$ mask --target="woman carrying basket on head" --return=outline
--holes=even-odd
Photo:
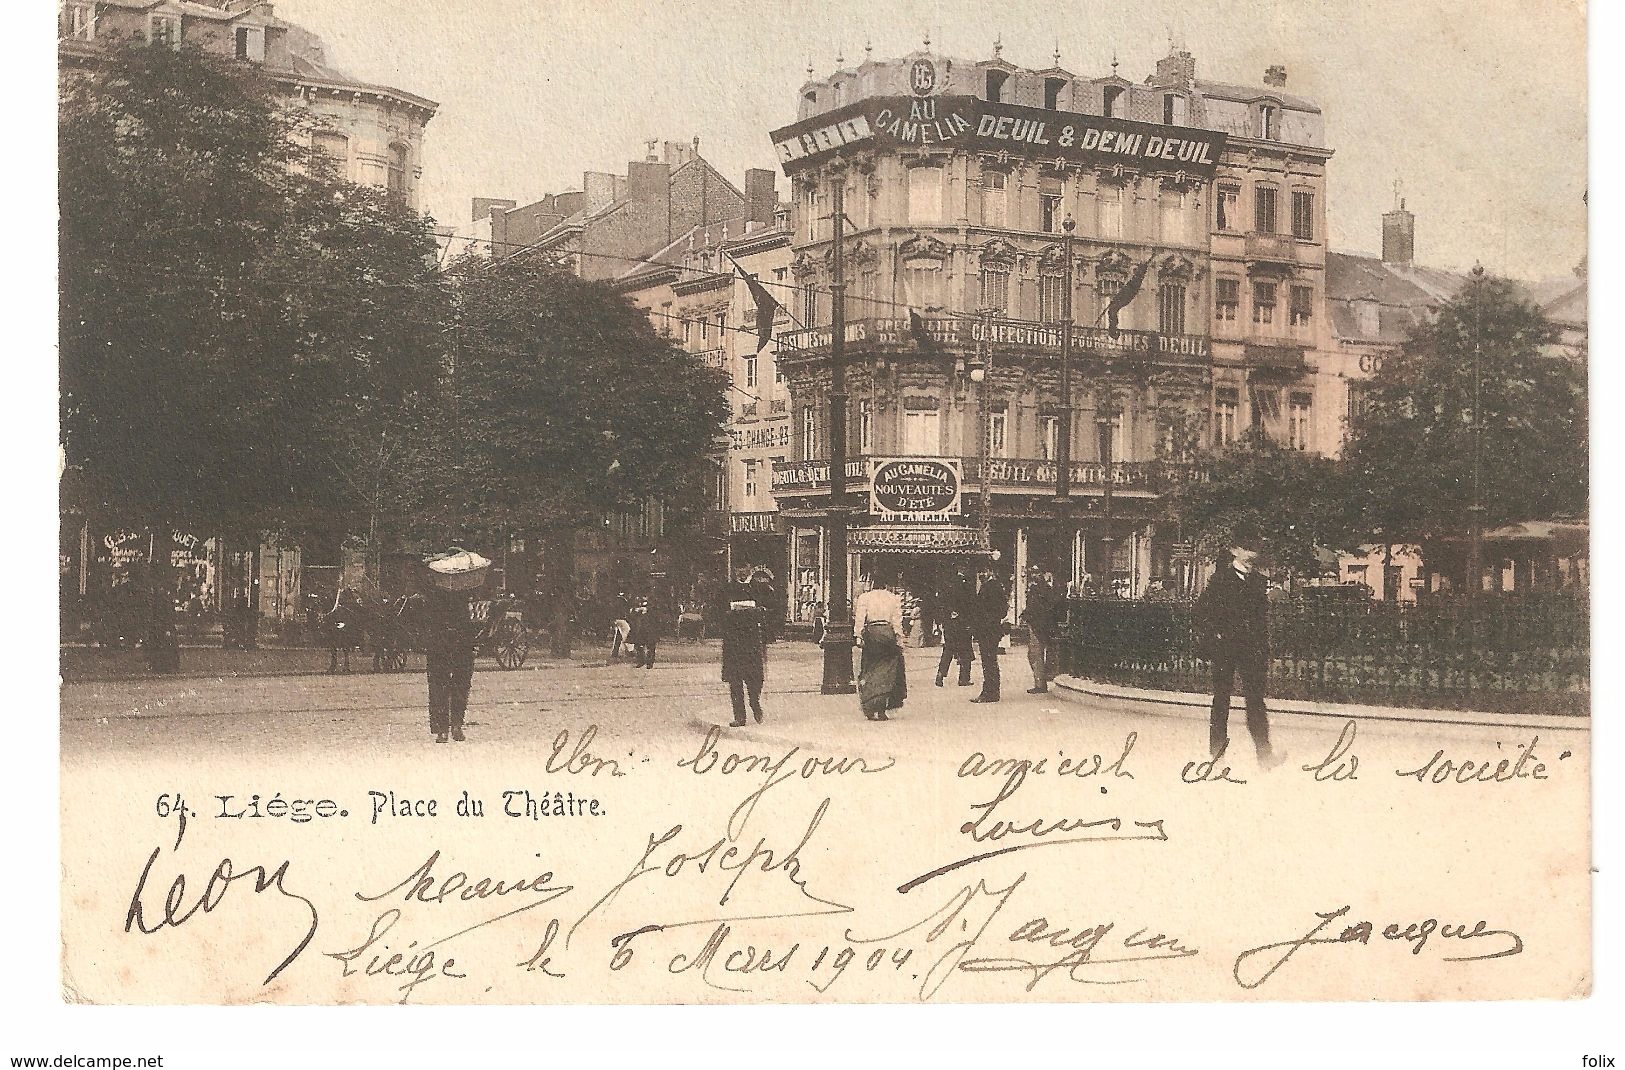
[[[856,600],[853,608],[855,629],[862,649],[858,686],[861,707],[867,720],[888,721],[887,711],[901,708],[907,695],[907,689],[902,647],[903,625],[903,609],[901,599],[887,579],[872,576],[870,588]]]
[[[491,562],[476,554],[455,548],[427,561],[428,580],[424,614],[430,730],[438,743],[464,740],[464,719],[474,668],[475,650],[482,625],[473,621],[469,603],[485,582]]]

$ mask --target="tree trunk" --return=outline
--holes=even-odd
[[[572,620],[576,611],[574,582],[575,532],[573,528],[554,529],[546,535],[546,570],[551,606],[550,634],[550,651],[554,657],[567,658],[571,655],[573,625]]]

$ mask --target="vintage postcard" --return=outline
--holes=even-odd
[[[587,3],[583,0],[67,0],[59,5],[61,992],[84,1004],[637,1004],[1577,1000],[1593,988],[1586,12],[1581,2],[998,4]]]

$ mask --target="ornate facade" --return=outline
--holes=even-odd
[[[794,313],[804,328],[783,339],[779,363],[792,391],[792,458],[774,472],[775,493],[789,523],[818,527],[827,513],[831,301],[833,288],[832,201],[843,201],[849,483],[854,576],[881,563],[928,587],[944,556],[990,547],[1008,569],[1040,564],[1062,581],[1093,582],[1130,596],[1191,582],[1192,563],[1179,532],[1159,518],[1158,498],[1175,480],[1201,477],[1197,456],[1235,440],[1250,426],[1301,449],[1334,449],[1341,436],[1341,398],[1324,400],[1317,353],[1326,348],[1324,145],[1320,110],[1284,91],[1285,70],[1271,67],[1259,89],[1198,80],[1189,53],[1170,54],[1145,82],[1076,76],[1060,67],[1027,71],[1003,60],[973,63],[922,52],[840,71],[802,86],[797,123],[772,135],[796,205],[792,277],[802,289]],[[958,462],[960,510],[928,531],[893,531],[869,510],[873,460],[927,456]],[[1061,352],[1071,275],[1071,500],[1055,500],[1062,409]]]

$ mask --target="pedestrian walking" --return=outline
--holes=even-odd
[[[861,647],[858,689],[861,709],[868,720],[888,721],[888,712],[902,707],[907,695],[906,677],[903,651],[904,615],[902,601],[887,577],[871,577],[870,588],[857,598],[853,608],[855,630]]]
[[[652,669],[663,622],[662,617],[652,609],[649,597],[640,597],[631,612],[629,639],[636,659],[635,664],[636,668]]]
[[[1004,619],[1008,609],[1008,590],[992,566],[985,566],[981,571],[980,582],[971,604],[971,629],[981,661],[982,685],[980,692],[971,702],[988,703],[1000,701],[1001,677],[998,660],[1000,643],[1005,633]]]
[[[1034,566],[1030,570],[1022,619],[1028,626],[1028,658],[1033,677],[1033,687],[1027,690],[1030,695],[1047,693],[1052,671],[1054,648],[1054,635],[1059,600],[1050,578],[1039,567]]]
[[[1256,568],[1260,544],[1249,534],[1236,536],[1228,561],[1221,562],[1196,604],[1193,621],[1205,655],[1211,663],[1213,692],[1210,719],[1210,752],[1215,759],[1227,748],[1230,701],[1235,678],[1239,674],[1246,707],[1247,724],[1261,766],[1268,768],[1279,763],[1271,747],[1264,691],[1269,655],[1266,581]]]
[[[971,664],[973,660],[972,633],[970,623],[971,602],[974,591],[970,578],[960,573],[953,585],[935,599],[942,627],[942,652],[939,659],[935,683],[939,687],[943,686],[951,663],[958,662],[957,686],[969,686],[971,682]]]
[[[744,727],[746,723],[746,699],[758,724],[764,716],[760,700],[765,674],[766,615],[756,598],[756,593],[751,584],[751,570],[741,567],[736,574],[736,582],[726,587],[717,608],[722,640],[721,678],[729,687],[733,716],[732,727]]]
[[[612,663],[618,656],[622,656],[628,648],[627,640],[631,629],[630,620],[631,604],[625,592],[619,592],[612,602],[610,612],[612,633],[610,650],[606,664]]]
[[[475,661],[475,649],[481,625],[472,619],[471,601],[485,581],[491,561],[475,554],[455,548],[428,561],[429,581],[423,594],[422,617],[426,655],[430,730],[436,742],[463,741],[465,717]]]

